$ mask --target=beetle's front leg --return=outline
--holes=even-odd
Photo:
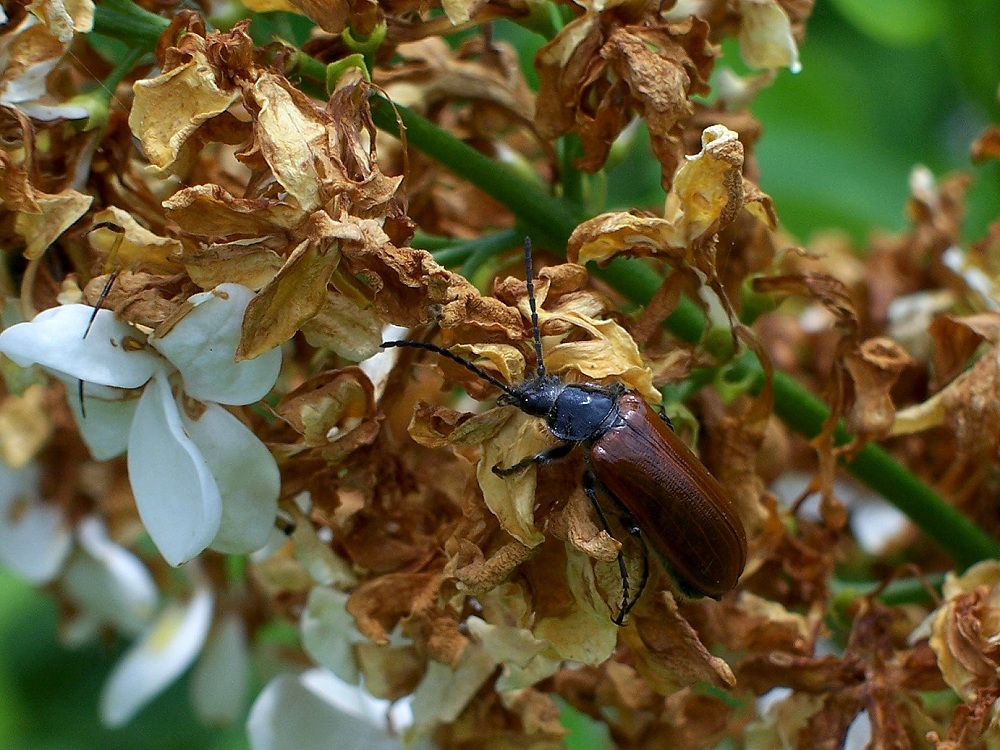
[[[575,447],[575,443],[570,442],[566,442],[533,456],[528,457],[507,468],[501,468],[499,464],[492,467],[493,473],[499,476],[504,477],[512,475],[521,471],[533,464],[542,465],[563,458]]]

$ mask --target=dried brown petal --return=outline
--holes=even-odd
[[[621,630],[622,638],[632,651],[637,670],[658,693],[666,695],[702,680],[721,688],[732,687],[736,684],[735,676],[725,661],[709,653],[690,624],[680,615],[676,602],[670,592],[659,592],[655,598],[648,598],[641,610],[634,611],[631,624]]]
[[[886,338],[874,338],[863,342],[856,351],[846,355],[843,361],[855,386],[855,399],[845,418],[849,431],[865,437],[880,438],[888,434],[894,423],[895,409],[890,392],[902,372],[907,368],[915,364],[911,357],[896,343]]]

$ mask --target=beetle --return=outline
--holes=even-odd
[[[612,619],[619,625],[639,600],[649,575],[647,542],[662,566],[671,574],[683,594],[717,599],[735,587],[746,563],[747,545],[745,530],[735,506],[703,464],[641,396],[627,390],[623,384],[571,383],[546,372],[534,293],[530,239],[525,240],[525,263],[533,339],[537,365],[534,375],[520,384],[508,385],[467,360],[442,347],[427,342],[407,340],[384,342],[382,348],[411,347],[434,352],[459,364],[502,391],[497,405],[511,405],[532,416],[543,418],[558,446],[504,468],[493,466],[494,473],[506,477],[530,466],[560,459],[578,446],[584,448],[584,490],[606,531],[609,525],[597,497],[598,489],[612,499],[619,510],[624,528],[638,540],[643,552],[643,573],[634,597],[630,597],[628,578],[622,552],[617,559],[624,587],[620,612]]]

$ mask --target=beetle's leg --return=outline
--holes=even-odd
[[[572,442],[565,442],[550,449],[542,452],[534,456],[530,456],[507,468],[501,468],[498,464],[492,468],[493,473],[499,476],[504,477],[512,475],[521,471],[533,464],[542,465],[565,457],[573,448],[576,444]]]
[[[663,409],[661,404],[660,410],[655,412],[659,418],[669,427],[671,431],[675,431],[673,424],[669,417]]]
[[[630,591],[628,575],[623,552],[619,549],[617,560],[622,582],[623,596],[619,614],[612,618],[614,623],[620,627],[623,623],[625,617],[634,605],[638,597],[630,601]],[[591,503],[604,530],[611,536],[611,531],[606,517],[598,501],[595,487],[597,480],[592,471],[588,468],[584,475],[584,481],[583,485],[584,491]]]
[[[650,570],[649,565],[649,554],[644,534],[632,515],[623,509],[620,518],[622,525],[639,544],[642,552],[642,574],[634,598],[623,607],[622,618],[630,612],[638,602],[648,582]]]

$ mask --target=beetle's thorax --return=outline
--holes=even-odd
[[[545,418],[548,428],[557,439],[572,442],[591,442],[600,438],[614,422],[617,416],[616,403],[621,394],[620,390],[591,384],[570,384],[556,376],[548,376],[527,381],[513,389],[515,396],[502,397],[502,402],[515,406],[528,414]]]

